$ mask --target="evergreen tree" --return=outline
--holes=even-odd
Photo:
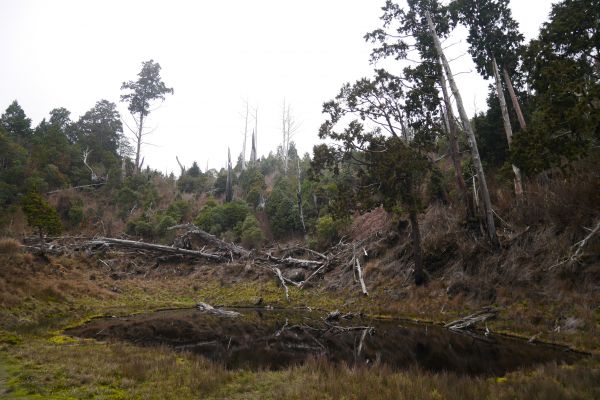
[[[166,86],[160,76],[160,72],[161,68],[159,63],[150,60],[142,63],[142,69],[138,75],[139,78],[135,81],[122,82],[121,90],[129,91],[128,93],[121,95],[121,101],[129,103],[128,108],[134,118],[137,130],[133,131],[136,141],[136,152],[135,165],[136,173],[138,173],[141,167],[140,159],[141,151],[141,146],[143,142],[143,137],[149,133],[144,131],[145,127],[145,120],[151,111],[150,107],[152,102],[159,100],[164,101],[166,94],[174,94],[173,89]]]
[[[62,225],[58,214],[55,208],[50,205],[38,192],[30,191],[22,198],[21,202],[22,208],[26,216],[29,225],[37,230],[40,238],[42,254],[44,252],[44,234],[59,234],[62,230]]]
[[[514,161],[531,173],[537,173],[556,166],[566,166],[568,162],[585,156],[600,140],[600,70],[599,66],[600,40],[600,0],[565,0],[554,5],[550,14],[550,20],[542,26],[539,37],[531,42],[526,51],[524,66],[528,73],[528,80],[535,94],[532,127],[526,134],[515,135]]]
[[[0,118],[0,124],[10,136],[23,146],[28,146],[33,131],[31,127],[31,119],[27,117],[24,111],[15,99],[7,108]]]

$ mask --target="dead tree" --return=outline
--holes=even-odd
[[[526,123],[521,108],[520,104],[516,95],[508,71],[504,66],[503,73],[506,86],[512,101],[513,107],[517,115],[517,118],[519,122],[521,130],[524,131],[527,129]]]
[[[252,140],[251,146],[250,159],[250,163],[252,164],[256,163],[257,158],[256,151],[256,144],[255,131],[253,130],[252,136],[251,140]]]
[[[227,176],[225,192],[225,201],[230,203],[233,199],[233,195],[232,180],[233,178],[232,167],[230,150],[228,147],[228,157],[227,172]]]
[[[291,109],[289,103],[286,108],[286,103],[284,98],[282,116],[282,129],[283,139],[281,147],[282,147],[282,157],[284,173],[287,174],[288,170],[289,152],[291,140],[295,133],[298,128],[295,123],[291,115]]]
[[[247,101],[246,102],[245,124],[244,133],[243,146],[242,150],[241,159],[241,166],[242,170],[246,170],[246,145],[247,141],[248,125],[249,109],[249,105]]]
[[[444,108],[443,116],[446,130],[450,145],[450,152],[455,172],[456,183],[463,201],[465,205],[468,217],[475,217],[475,210],[472,198],[468,193],[465,181],[463,176],[458,143],[458,131],[447,87],[447,81],[444,74],[442,64],[440,59],[438,56],[438,74],[443,96]]]
[[[176,156],[176,160],[180,168],[181,172],[181,176],[184,176],[186,170],[185,166],[181,164],[180,159],[179,161],[178,156]]]
[[[91,152],[92,151],[87,148],[83,151],[82,158],[84,165],[90,170],[91,174],[91,180],[93,184],[101,183],[106,181],[106,177],[102,177],[96,174],[92,168],[87,162],[88,157]]]
[[[303,229],[303,230],[306,235],[306,229],[303,212],[302,201],[302,193],[301,176],[300,161],[298,157],[297,162],[297,170],[298,174],[297,179],[298,180],[297,197],[298,204],[299,214]]]
[[[504,128],[509,148],[510,149],[512,138],[512,129],[508,112],[507,104],[505,99],[501,80],[495,56],[493,57],[492,62],[493,69],[496,87],[497,96],[500,104]],[[512,167],[514,174],[514,179],[515,193],[518,197],[522,197],[523,193],[522,181],[520,169],[512,163]]]
[[[441,61],[455,99],[463,127],[466,132],[471,151],[473,161],[481,187],[481,195],[483,201],[487,232],[492,246],[498,247],[499,243],[496,231],[490,196],[484,171],[482,165],[474,133],[468,116],[464,107],[463,101],[455,81],[449,64],[436,31],[433,21],[429,12],[425,13],[430,34],[433,40],[436,51]]]

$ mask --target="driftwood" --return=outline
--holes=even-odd
[[[206,312],[214,315],[230,317],[236,317],[240,315],[240,313],[235,311],[226,310],[214,308],[214,307],[207,303],[201,302],[199,302],[196,306],[198,310]]]
[[[299,288],[302,289],[308,281],[309,281],[315,276],[323,270],[327,264],[324,264],[315,271],[307,278],[299,284]]]
[[[286,299],[288,302],[290,301],[289,296],[289,291],[284,278],[279,268],[273,268],[274,273],[276,274],[280,281],[285,291],[285,295]]]
[[[194,236],[198,238],[205,243],[226,251],[238,256],[246,258],[252,253],[244,248],[228,242],[222,240],[211,234],[202,230],[198,227],[192,224],[184,224],[182,225],[178,225],[168,228],[168,230],[183,229],[188,229],[186,233],[183,234],[183,236]]]
[[[453,330],[461,330],[469,328],[480,322],[483,322],[495,317],[497,314],[497,310],[491,307],[485,307],[485,308],[477,312],[460,319],[456,320],[444,325],[444,327]]]
[[[71,187],[61,189],[57,189],[52,191],[46,192],[47,195],[61,192],[69,190],[73,190],[82,188],[93,187],[97,187],[106,184],[106,182],[99,182],[97,183],[82,185]]]
[[[112,246],[151,251],[170,254],[178,254],[209,259],[215,261],[225,261],[226,259],[224,256],[200,251],[184,249],[163,245],[128,240],[111,238],[105,238],[101,237],[87,243],[87,245],[95,247],[98,246],[105,246],[109,247]]]
[[[368,292],[363,277],[362,270],[360,264],[359,257],[356,256],[356,249],[354,245],[353,247],[353,255],[354,267],[359,281],[361,286],[362,293],[366,296],[368,296]],[[366,249],[365,251],[363,247],[363,251],[366,253]]]
[[[267,260],[280,264],[292,266],[297,267],[313,269],[323,266],[324,262],[311,260],[301,259],[291,258],[293,257],[279,258],[275,257],[270,254],[267,254]]]
[[[593,229],[585,228],[591,232],[585,237],[585,238],[578,242],[574,244],[571,248],[572,254],[567,257],[561,261],[547,269],[552,269],[566,263],[570,265],[574,264],[579,263],[581,258],[584,254],[583,252],[584,248],[592,237],[600,230],[600,220],[597,224]]]

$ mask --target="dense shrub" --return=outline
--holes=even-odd
[[[241,225],[250,211],[248,205],[242,201],[236,201],[219,205],[218,205],[213,201],[206,204],[200,212],[195,220],[195,224],[202,229],[216,235],[219,235],[226,231],[233,230],[237,225]]]
[[[340,224],[336,221],[335,221],[331,215],[325,215],[317,220],[316,227],[316,247],[323,249],[330,245],[335,241],[339,239],[339,232]]]
[[[154,232],[157,237],[161,237],[165,236],[166,233],[168,228],[177,224],[177,221],[170,215],[165,215],[160,218],[158,222],[155,226],[154,228]]]
[[[259,225],[258,220],[252,215],[248,215],[244,221],[242,225],[241,234],[241,241],[243,246],[247,248],[254,249],[258,249],[263,245],[264,237]]]
[[[276,183],[266,203],[266,211],[269,217],[272,230],[275,235],[280,235],[296,231],[297,232],[302,229],[298,208],[296,191],[287,178],[281,178]]]

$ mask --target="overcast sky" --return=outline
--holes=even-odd
[[[322,103],[334,97],[342,84],[370,74],[373,68],[368,61],[371,47],[362,40],[365,33],[380,26],[379,18],[384,0],[294,0],[164,1],[0,0],[0,112],[16,98],[35,125],[53,108],[64,107],[70,110],[74,121],[102,98],[118,104],[121,82],[136,79],[142,62],[151,59],[161,64],[163,81],[175,91],[150,117],[150,124],[157,129],[147,140],[152,143],[142,148],[147,164],[162,171],[178,171],[175,155],[188,167],[196,159],[202,169],[223,167],[226,159],[227,146],[231,146],[232,156],[241,153],[244,122],[245,100],[258,108],[258,151],[260,156],[274,150],[281,139],[281,108],[284,97],[292,106],[292,113],[300,126],[294,139],[302,153],[310,150],[318,142],[317,131],[324,118],[321,112]],[[465,55],[453,62],[453,72],[474,72],[457,76],[469,114],[484,110],[487,85],[475,72],[469,56]],[[537,35],[541,23],[546,21],[552,2],[548,0],[512,0],[513,15],[528,40]],[[465,53],[464,32],[458,31],[448,43],[460,42],[450,48],[450,59]],[[125,104],[119,103],[119,109],[126,122],[131,123]]]

